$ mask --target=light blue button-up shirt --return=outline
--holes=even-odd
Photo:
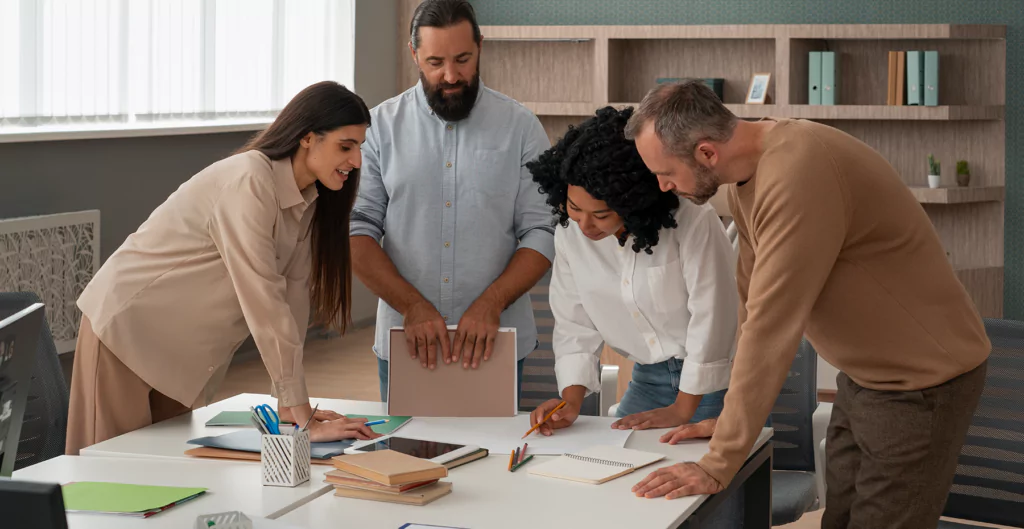
[[[362,165],[358,196],[352,213],[350,235],[367,235],[379,241],[401,275],[438,309],[449,325],[456,325],[469,306],[502,274],[517,249],[530,248],[554,261],[554,217],[525,165],[551,146],[541,123],[526,107],[482,85],[469,118],[449,123],[432,113],[419,84],[374,108],[362,153]],[[500,316],[500,326],[517,328],[517,358],[522,359],[537,347],[537,330],[528,293],[511,304]],[[388,359],[388,329],[403,326],[403,316],[381,299],[378,308],[374,350],[379,358]]]

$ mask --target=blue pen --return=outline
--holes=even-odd
[[[388,423],[390,419],[380,419],[382,420],[378,420],[365,423],[365,426],[373,426],[381,424]]]

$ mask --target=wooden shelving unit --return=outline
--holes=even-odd
[[[519,101],[537,114],[553,142],[572,124],[581,122],[603,106],[635,106],[660,77],[724,78],[723,101],[739,118],[785,117],[821,121],[848,132],[880,151],[895,167],[932,220],[959,276],[985,317],[1002,316],[1005,141],[1006,25],[906,24],[769,25],[768,24],[694,26],[482,26],[485,41],[481,75],[487,85]],[[887,54],[889,50],[938,50],[940,57],[940,107],[886,106]],[[826,49],[837,52],[839,64],[839,103],[835,106],[807,105],[807,52]],[[773,76],[768,92],[770,105],[743,104],[752,73],[769,71]],[[926,155],[934,154],[943,165],[944,188],[927,189]],[[960,159],[969,161],[972,175],[970,187],[955,187],[955,164]],[[723,200],[712,200],[722,216],[729,215]]]

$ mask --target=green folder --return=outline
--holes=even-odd
[[[75,482],[66,484],[62,487],[64,504],[67,512],[83,512],[124,515],[146,517],[202,495],[206,492],[207,488],[170,487],[101,482]]]
[[[924,98],[924,106],[938,106],[939,92],[939,56],[938,51],[924,51],[924,83],[925,87]]]
[[[813,105],[822,105],[821,87],[822,79],[822,51],[809,51],[808,81],[808,95],[809,99],[808,104]]]
[[[255,427],[250,419],[253,414],[249,411],[224,411],[219,413],[204,424],[208,427]],[[282,428],[292,426],[292,423],[285,422],[281,423]]]
[[[924,90],[924,60],[922,51],[907,51],[906,56],[906,83],[907,105],[924,105],[924,100],[923,96]]]
[[[368,422],[385,419],[389,419],[389,422],[372,426],[370,427],[376,434],[387,435],[392,433],[409,421],[412,417],[404,416],[385,416],[363,415],[356,415],[346,414],[345,416],[350,419],[359,418],[366,418]]]
[[[821,105],[836,105],[838,101],[838,64],[835,52],[831,51],[821,52]]]

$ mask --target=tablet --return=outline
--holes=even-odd
[[[465,445],[428,441],[399,437],[387,437],[374,442],[345,450],[350,454],[382,450],[392,450],[416,457],[430,460],[441,465],[478,451],[480,447]]]

